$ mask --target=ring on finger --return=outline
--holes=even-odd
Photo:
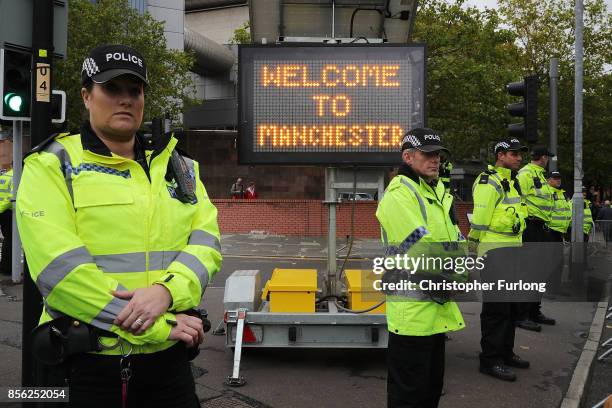
[[[142,326],[144,323],[142,319],[141,318],[137,318],[134,322],[137,326]]]

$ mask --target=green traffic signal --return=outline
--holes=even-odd
[[[29,120],[30,114],[31,84],[32,79],[31,70],[31,54],[7,49],[0,49],[0,118],[7,120]]]
[[[21,112],[23,103],[23,99],[20,95],[13,93],[7,93],[4,98],[4,102],[13,112],[17,113]]]

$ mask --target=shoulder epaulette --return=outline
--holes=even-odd
[[[185,151],[179,148],[175,147],[174,150],[175,150],[182,156],[189,159],[194,160],[192,156]]]
[[[480,174],[479,184],[487,184],[489,180],[489,175],[488,171]]]
[[[24,159],[30,155],[34,153],[37,153],[42,151],[48,146],[56,140],[70,135],[70,133],[54,133],[46,139],[30,150],[24,157]]]

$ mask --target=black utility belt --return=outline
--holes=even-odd
[[[31,332],[32,350],[34,357],[40,362],[47,365],[59,365],[66,361],[68,357],[85,353],[98,352],[119,347],[122,340],[117,334],[101,329],[68,316],[63,316],[41,324]],[[179,313],[187,314],[198,317],[202,320],[205,332],[210,330],[211,324],[207,317],[206,310],[190,309]],[[188,348],[188,359],[191,360],[199,354],[199,346]],[[106,346],[99,340],[104,337],[117,339],[115,344],[111,346]]]
[[[106,348],[98,341],[102,337],[108,337],[119,338],[116,334],[79,321],[69,316],[62,316],[40,325],[31,332],[32,350],[35,358],[44,364],[51,365],[57,365],[63,363],[68,356],[95,351],[100,352]]]
[[[539,218],[535,217],[530,217],[526,218],[526,220],[527,223],[538,224],[546,225],[546,222],[543,220]]]

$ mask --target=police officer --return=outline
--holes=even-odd
[[[571,224],[571,201],[568,201],[566,197],[565,192],[561,187],[561,182],[562,180],[560,172],[554,171],[549,174],[547,182],[552,193],[553,203],[553,209],[551,215],[551,219],[547,225],[551,232],[551,236],[554,242],[562,242],[564,237],[568,230]]]
[[[590,200],[587,197],[587,192],[583,191],[584,208],[583,219],[583,224],[584,242],[589,242],[589,236],[592,230],[593,226],[593,221],[591,208],[592,204]]]
[[[12,139],[7,129],[0,132],[0,228],[3,238],[0,259],[0,275],[11,276],[12,272],[12,210],[13,190],[12,147]]]
[[[531,155],[532,161],[520,169],[518,177],[523,197],[527,206],[529,215],[526,222],[526,228],[523,234],[523,243],[531,243],[522,251],[532,260],[539,259],[540,263],[536,265],[539,270],[548,270],[543,274],[547,277],[552,271],[552,261],[555,255],[552,246],[547,244],[551,242],[553,238],[548,227],[550,222],[554,203],[552,193],[545,176],[545,170],[551,157],[556,156],[544,146],[537,145],[532,148]],[[540,324],[554,325],[556,323],[554,319],[548,317],[541,312],[541,301],[524,303],[520,318],[517,322],[517,326],[523,329],[540,332],[541,328]]]
[[[551,282],[556,288],[560,285],[563,266],[563,248],[562,243],[567,232],[571,224],[572,214],[571,205],[571,201],[568,201],[565,195],[565,190],[561,189],[561,174],[557,171],[553,171],[548,176],[548,184],[552,193],[553,201],[553,209],[551,215],[551,219],[548,225],[550,232],[551,240],[555,243],[551,245],[555,248],[556,255],[553,259],[553,274],[551,278]]]
[[[452,194],[451,187],[451,173],[453,169],[453,165],[450,161],[446,161],[441,163],[440,168],[440,174],[439,178],[442,183],[443,183],[445,187],[446,193],[451,194]]]
[[[522,157],[521,153],[528,149],[515,138],[504,138],[494,145],[495,166],[491,166],[476,179],[473,188],[474,209],[468,239],[478,245],[478,256],[486,256],[485,268],[482,272],[482,280],[495,282],[499,279],[513,280],[518,268],[518,249],[521,245],[527,212],[521,198],[520,189],[516,175],[521,163]],[[522,359],[514,353],[515,321],[518,308],[516,303],[510,301],[504,296],[497,297],[484,292],[481,316],[481,338],[480,371],[499,379],[509,381],[516,381],[516,376],[510,367],[529,368],[529,362]]]
[[[150,143],[137,132],[143,120],[144,94],[149,82],[145,60],[136,49],[122,45],[105,45],[93,49],[83,63],[81,96],[89,115],[79,134],[54,136],[27,155],[17,200],[18,226],[32,277],[45,301],[40,323],[60,321],[65,315],[101,335],[94,339],[95,351],[68,356],[64,371],[70,388],[70,406],[105,407],[135,406],[154,407],[199,407],[188,358],[188,349],[201,343],[204,335],[202,319],[182,312],[198,306],[207,284],[221,266],[217,212],[200,181],[198,164],[176,149],[177,140],[169,133]]]
[[[441,154],[449,154],[438,133],[431,129],[419,128],[406,133],[401,143],[402,163],[398,175],[390,182],[375,214],[380,222],[383,242],[389,254],[406,254],[413,257],[444,255],[452,243],[457,247],[457,243],[463,239],[452,213],[453,197],[445,191],[444,184],[438,180]],[[445,332],[459,330],[466,325],[455,302],[418,291],[407,295],[388,294],[386,311],[389,334],[387,363],[388,367],[388,407],[413,407],[426,408],[437,407],[443,386],[445,346]]]

